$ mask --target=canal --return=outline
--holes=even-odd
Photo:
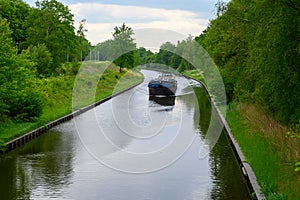
[[[1,199],[9,200],[16,199],[83,199],[126,200],[130,199],[215,200],[246,200],[251,199],[246,182],[243,177],[235,157],[224,132],[222,133],[216,145],[206,156],[199,156],[199,151],[204,144],[204,139],[210,123],[211,105],[206,93],[197,83],[177,76],[178,86],[176,97],[148,97],[147,84],[150,79],[157,76],[158,72],[143,70],[145,77],[144,82],[138,86],[63,124],[59,125],[37,139],[20,148],[0,157],[0,189]]]

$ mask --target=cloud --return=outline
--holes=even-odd
[[[147,28],[156,29],[165,29],[177,32],[183,35],[198,35],[207,27],[208,21],[202,14],[190,11],[176,9],[152,8],[140,6],[115,5],[111,4],[91,3],[77,3],[75,4],[70,4],[69,7],[74,15],[76,24],[83,19],[87,19],[86,28],[88,29],[87,38],[94,44],[96,44],[112,37],[113,28],[120,25],[124,22],[134,30]]]

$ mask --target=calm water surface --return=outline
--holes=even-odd
[[[203,144],[203,139],[208,128],[210,117],[210,104],[204,92],[199,86],[195,86],[197,98],[189,85],[193,82],[177,76],[178,88],[175,98],[149,98],[147,91],[147,83],[153,77],[157,76],[157,72],[149,71],[143,71],[146,80],[141,85],[83,114],[68,122],[58,126],[34,141],[15,151],[0,157],[0,199],[104,199],[110,200],[147,199],[180,200],[184,199],[211,200],[244,200],[251,199],[246,185],[224,133],[210,153],[203,158],[198,158],[199,150]]]

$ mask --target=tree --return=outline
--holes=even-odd
[[[113,45],[114,41],[112,40],[107,40],[103,42],[96,45],[95,50],[97,52],[99,60],[102,61],[112,61],[114,60],[113,56],[114,52],[113,52],[114,50]]]
[[[300,40],[300,25],[299,4],[291,0],[267,1],[258,1],[232,0],[226,6],[222,3],[218,3],[218,17],[210,22],[210,24],[205,33],[196,39],[209,53],[219,68],[225,83],[226,91],[228,96],[242,101],[254,102],[263,106],[267,112],[271,113],[279,120],[287,124],[299,122],[300,116],[300,70],[299,72],[300,58],[299,48]]]
[[[32,68],[33,63],[30,61],[20,56],[16,56],[16,49],[13,43],[11,36],[12,31],[10,30],[9,25],[5,19],[0,18],[0,116],[2,119],[8,116],[20,120],[32,120],[37,117],[42,113],[42,102],[43,100],[41,92],[37,88],[37,80],[33,71]]]
[[[21,0],[0,0],[0,17],[4,18],[9,22],[9,26],[12,31],[11,35],[13,40],[16,45],[16,46],[20,46],[22,49],[22,43],[26,40],[27,36],[26,30],[23,26],[27,19],[27,17],[30,11],[30,6]]]
[[[158,54],[157,52],[156,61],[157,63],[164,64],[171,67],[175,67],[177,66],[173,66],[172,59],[172,57],[176,48],[176,46],[170,42],[166,42],[161,45]]]
[[[36,46],[39,44],[45,44],[47,48],[51,54],[53,59],[53,63],[50,70],[53,75],[56,71],[56,68],[60,66],[60,64],[64,62],[75,61],[80,59],[80,44],[78,38],[75,33],[75,29],[73,25],[74,22],[73,17],[68,7],[62,4],[55,0],[46,0],[42,1],[36,1],[37,8],[32,9],[28,17],[27,26],[27,33],[31,36],[26,39],[27,47],[31,45]]]
[[[134,38],[133,40],[132,36],[134,33],[132,29],[123,23],[120,27],[115,26],[113,36],[114,38],[112,47],[113,49],[114,60],[113,62],[120,67],[120,72],[123,67],[131,68],[135,66],[137,64],[135,63],[136,57],[136,43],[134,43]]]
[[[25,51],[24,49],[20,55],[21,56],[34,62],[34,67],[36,71],[38,76],[42,77],[51,75],[52,72],[50,71],[52,63],[52,56],[50,52],[48,50],[45,44],[39,44],[36,46],[29,46]]]
[[[79,41],[80,49],[80,61],[83,61],[84,59],[88,54],[90,50],[90,46],[91,46],[89,41],[86,39],[86,35],[84,34],[89,30],[85,29],[84,24],[85,26],[86,20],[84,19],[79,22],[79,27],[77,31],[77,36]]]
[[[1,51],[0,58],[0,66],[3,67],[11,64],[12,60],[10,55],[14,55],[16,53],[16,49],[12,48],[13,44],[13,41],[11,37],[12,32],[10,28],[9,29],[9,24],[6,19],[2,19],[0,16],[0,53]],[[0,81],[3,80],[1,76]]]
[[[153,52],[149,51],[151,50],[147,50],[143,47],[141,47],[136,50],[137,52],[137,59],[136,63],[139,65],[143,65],[146,64],[151,63],[151,59],[153,55]]]

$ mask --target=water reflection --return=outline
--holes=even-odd
[[[62,196],[63,193],[66,187],[71,183],[70,180],[73,174],[73,165],[74,151],[72,151],[74,142],[72,142],[74,138],[72,135],[62,135],[61,132],[52,131],[42,136],[37,140],[33,141],[29,144],[7,155],[1,156],[0,163],[0,185],[1,199],[25,199],[43,197],[51,198],[52,197]]]
[[[155,102],[155,103],[160,105],[163,106],[174,106],[175,104],[175,98],[177,97],[173,96],[149,96],[149,100]]]
[[[249,196],[249,191],[247,187],[240,187],[241,185],[245,185],[247,184],[242,175],[239,169],[239,166],[234,154],[226,137],[226,132],[223,131],[217,143],[212,149],[209,154],[209,162],[212,182],[212,186],[211,190],[210,195],[207,199],[219,200],[246,199],[251,199]],[[182,102],[188,107],[192,107],[198,111],[194,113],[194,126],[196,130],[199,130],[199,134],[203,139],[206,136],[210,123],[212,112],[216,112],[212,107],[211,103],[205,90],[199,86],[193,87],[195,95],[185,95],[180,98]],[[191,101],[191,98],[194,98],[194,101]],[[215,122],[220,124],[220,121]]]
[[[178,86],[176,97],[150,99],[147,92],[147,84],[143,84],[134,92],[130,91],[118,96],[96,108],[77,117],[72,121],[62,124],[43,136],[21,148],[6,155],[0,156],[0,187],[1,199],[94,199],[117,200],[137,199],[220,200],[251,200],[246,185],[225,135],[223,133],[214,148],[206,157],[199,159],[198,154],[208,130],[212,113],[211,104],[204,90],[197,86],[192,88],[183,77],[178,77]],[[101,163],[87,149],[91,147],[84,146],[83,138],[87,144],[91,144],[93,149],[108,163],[117,164],[121,167],[127,166],[131,168],[138,169],[159,165],[174,158],[181,153],[179,158],[174,162],[159,170],[151,173],[133,174],[124,173],[112,169]],[[128,153],[135,153],[142,158],[139,160],[124,156],[124,150]],[[145,83],[149,77],[154,76],[156,72],[145,72]],[[135,123],[135,130],[126,123],[131,121]],[[155,153],[151,159],[145,160],[148,154]],[[194,138],[189,148],[184,149],[190,142],[189,138]],[[106,133],[106,137],[102,137],[99,130],[100,125],[101,131]],[[82,131],[82,140],[79,140],[78,131]],[[157,134],[149,137],[157,127]],[[157,125],[165,120],[162,127]],[[172,111],[160,108],[172,108]],[[123,130],[129,130],[127,135]],[[107,139],[115,145],[111,145]],[[76,120],[76,127],[73,125]],[[168,144],[173,142],[172,146]],[[131,135],[134,131],[135,135]]]
[[[213,185],[211,195],[211,199],[218,200],[222,200],[229,199],[227,200],[236,199],[249,199],[249,191],[247,187],[240,187],[241,184],[246,185],[246,181],[242,176],[238,168],[238,163],[235,157],[226,137],[225,132],[223,132],[220,137],[218,142],[215,146],[210,153],[210,158],[209,160],[211,173],[211,177],[213,181]]]

